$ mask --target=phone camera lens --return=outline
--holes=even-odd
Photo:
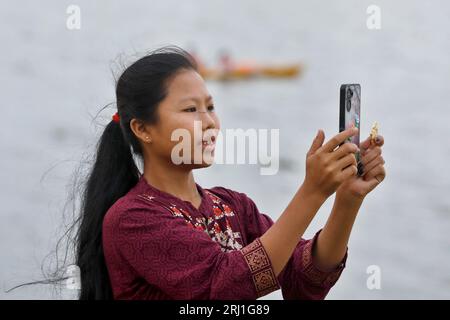
[[[353,90],[350,88],[348,88],[347,93],[347,97],[346,108],[347,112],[350,112],[351,108],[351,102],[353,95]]]
[[[353,94],[353,90],[349,88],[347,92],[347,97],[348,99],[352,98]]]

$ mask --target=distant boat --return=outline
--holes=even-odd
[[[303,66],[300,64],[271,65],[260,66],[249,64],[240,64],[232,67],[227,70],[223,70],[223,68],[200,68],[200,73],[205,79],[220,80],[234,80],[265,77],[268,78],[293,78],[299,76],[303,70]]]

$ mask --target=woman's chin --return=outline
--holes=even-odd
[[[210,167],[214,162],[214,155],[204,155],[201,160],[201,161],[194,162],[193,165],[194,168],[201,168]]]

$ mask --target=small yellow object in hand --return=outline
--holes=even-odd
[[[371,129],[370,138],[371,136],[371,143],[375,144],[375,140],[378,134],[378,123],[379,122],[375,121]]]

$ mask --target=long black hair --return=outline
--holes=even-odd
[[[134,118],[150,124],[155,124],[158,120],[157,108],[160,102],[166,97],[168,81],[179,71],[185,69],[196,69],[195,61],[187,52],[177,47],[171,46],[158,49],[134,62],[121,74],[116,84],[116,101],[120,122],[110,121],[107,125],[98,143],[96,158],[85,187],[82,202],[79,227],[76,240],[76,264],[80,269],[81,284],[80,299],[112,299],[112,291],[104,256],[102,242],[102,225],[104,216],[107,211],[119,198],[123,196],[138,182],[140,174],[133,157],[133,153],[142,159],[143,155],[141,144],[130,128],[130,121]]]
[[[127,67],[116,81],[116,103],[120,121],[116,122],[112,120],[107,124],[96,146],[96,150],[92,165],[85,179],[74,178],[82,182],[81,186],[75,183],[74,189],[79,193],[80,202],[79,213],[75,212],[74,220],[63,236],[58,242],[56,252],[58,257],[58,248],[63,238],[68,240],[62,267],[57,263],[57,270],[46,283],[55,283],[68,278],[60,276],[67,266],[67,256],[73,256],[80,273],[81,289],[79,293],[79,300],[104,299],[113,299],[113,293],[105,261],[102,240],[102,226],[104,217],[107,211],[118,199],[126,194],[138,181],[141,174],[135,161],[134,154],[143,161],[143,154],[141,144],[130,128],[131,119],[137,119],[149,124],[154,124],[158,122],[157,106],[167,96],[167,85],[171,78],[178,72],[182,70],[197,70],[197,66],[193,57],[187,51],[175,46],[165,46],[147,54]],[[60,277],[54,277],[58,273]],[[44,283],[40,281],[35,283]]]

